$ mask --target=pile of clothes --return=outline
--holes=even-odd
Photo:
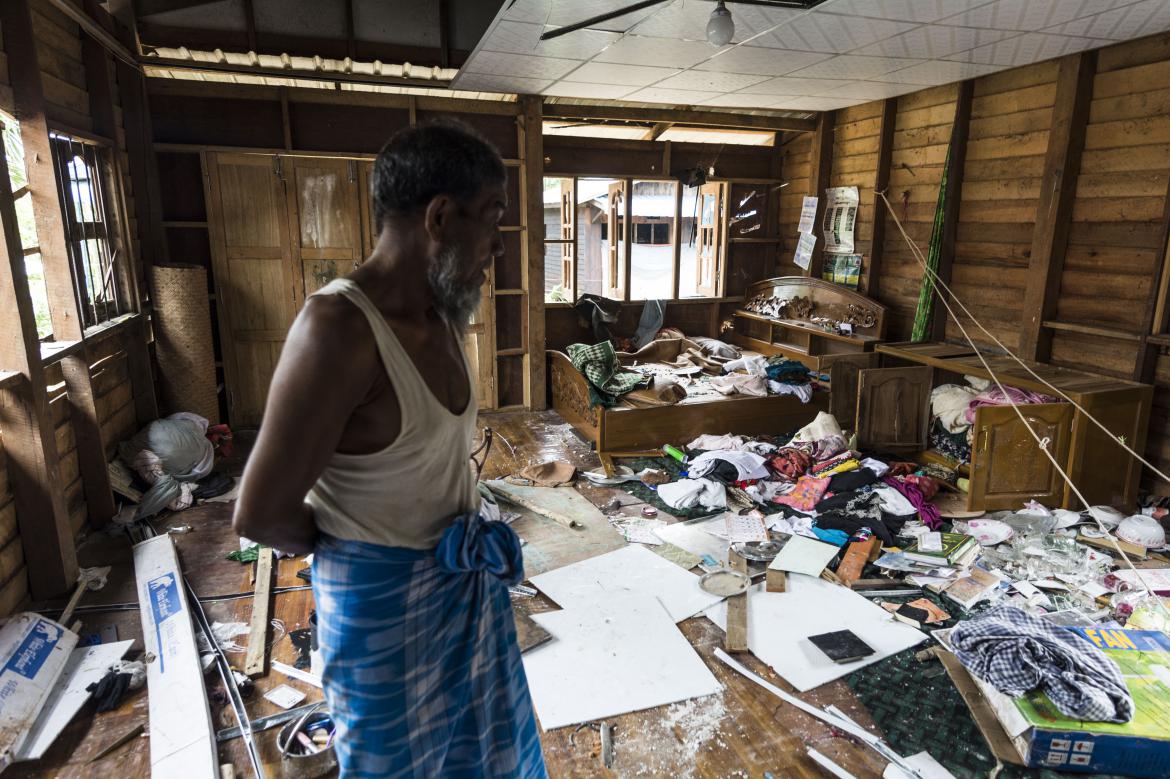
[[[989,380],[965,375],[966,385],[944,384],[933,389],[931,395],[932,423],[930,434],[930,447],[959,464],[970,462],[973,426],[978,408],[983,406],[1041,404],[1061,402],[1058,398],[1013,387],[1005,387],[1003,392]]]

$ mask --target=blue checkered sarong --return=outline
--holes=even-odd
[[[517,640],[507,581],[519,577],[519,571],[491,549],[469,555],[460,535],[452,545],[450,535],[466,533],[479,546],[515,542],[515,563],[519,563],[519,542],[509,527],[490,522],[492,533],[471,532],[484,526],[481,519],[462,517],[452,526],[440,547],[441,564],[431,552],[322,537],[315,550],[312,574],[326,698],[338,728],[336,747],[342,779],[401,777],[517,777],[538,779],[547,777]]]

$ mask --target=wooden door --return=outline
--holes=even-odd
[[[260,423],[271,378],[282,346],[297,309],[297,293],[291,267],[291,252],[286,200],[276,155],[206,153],[204,158],[218,317],[227,388],[229,418],[233,427],[254,427]]]
[[[719,295],[720,268],[722,263],[724,226],[724,185],[720,183],[709,183],[701,186],[699,190],[699,217],[696,247],[696,291],[699,296],[714,297]]]
[[[612,182],[608,187],[607,214],[608,259],[605,269],[603,283],[605,296],[618,300],[625,300],[626,290],[628,235],[628,226],[626,216],[628,195],[625,181]]]
[[[1065,483],[1011,406],[984,406],[977,409],[974,423],[969,501],[969,506],[974,510],[1018,509],[1023,503],[1034,499],[1047,506],[1058,508],[1064,501]],[[1062,468],[1067,466],[1074,406],[1068,403],[1023,405],[1019,407],[1027,423],[1038,436],[1049,441],[1049,450]]]
[[[858,375],[856,428],[859,448],[879,452],[927,448],[930,419],[930,395],[932,387],[933,368],[926,366],[900,368],[881,368],[861,370]]]
[[[574,192],[574,179],[560,179],[560,239],[566,243],[560,243],[561,251],[561,284],[569,301],[575,301],[576,297],[575,292],[576,281],[575,276],[575,262],[576,246],[573,242],[575,226],[575,216],[576,208]]]
[[[294,271],[300,278],[298,289],[298,310],[308,296],[334,279],[346,275],[356,269],[365,256],[358,179],[358,161],[333,158],[281,157],[284,169],[291,225]]]
[[[377,243],[380,232],[374,218],[372,205],[373,160],[358,160],[359,194],[363,244],[363,257],[369,257]]]

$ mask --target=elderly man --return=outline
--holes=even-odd
[[[372,255],[348,277],[335,280],[310,297],[291,329],[274,376],[260,433],[244,474],[233,526],[242,535],[296,554],[314,552],[313,577],[326,697],[338,727],[337,750],[342,777],[542,777],[546,775],[516,638],[507,585],[522,578],[519,541],[508,526],[480,517],[480,500],[468,460],[478,411],[461,340],[493,260],[504,252],[498,225],[506,207],[506,170],[496,150],[469,127],[441,121],[402,130],[392,137],[375,160],[372,203],[381,234]]]

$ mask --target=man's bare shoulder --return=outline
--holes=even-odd
[[[375,338],[365,314],[349,300],[340,295],[320,295],[309,298],[290,332],[287,346],[297,358],[319,365],[337,366],[349,373],[366,369],[377,357]]]

